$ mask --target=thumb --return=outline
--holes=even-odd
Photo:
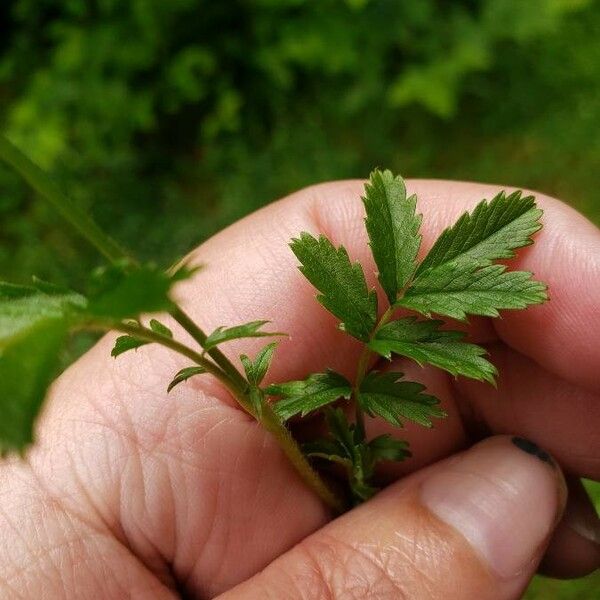
[[[265,598],[308,599],[332,598],[399,599],[456,599],[460,598],[505,599],[519,598],[536,569],[552,532],[564,508],[566,497],[566,487],[561,472],[547,453],[523,438],[498,436],[480,443],[470,449],[419,472],[388,488],[372,500],[325,526],[269,565],[264,571],[223,595],[222,600]]]

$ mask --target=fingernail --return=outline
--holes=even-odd
[[[512,436],[511,441],[516,447],[550,465],[555,467],[555,463],[550,454],[546,451],[542,449],[536,444],[530,440],[519,436]]]
[[[445,467],[433,472],[422,484],[421,495],[423,503],[433,514],[459,532],[470,544],[492,571],[502,578],[514,578],[539,558],[543,547],[563,510],[566,497],[566,487],[561,473],[548,453],[523,438],[495,437],[476,445]]]

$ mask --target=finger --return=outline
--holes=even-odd
[[[569,476],[567,480],[569,495],[567,506],[548,547],[540,567],[541,572],[552,577],[569,578],[582,577],[591,573],[600,568],[600,520],[593,504],[580,480]]]
[[[568,382],[544,370],[532,360],[501,344],[497,344],[491,350],[491,360],[499,368],[498,388],[470,380],[460,378],[453,384],[458,393],[455,397],[463,400],[462,413],[467,425],[474,421],[489,431],[497,433],[514,433],[529,437],[552,452],[562,466],[573,473],[593,479],[600,479],[600,395]]]
[[[600,455],[600,447],[593,446],[597,435],[595,431],[582,435],[587,452],[578,453],[578,443],[570,440],[586,427],[594,429],[595,417],[600,400],[597,396],[550,375],[530,360],[500,344],[492,356],[495,363],[508,372],[508,377],[502,377],[499,389],[495,390],[490,386],[477,386],[480,393],[474,396],[477,406],[470,409],[470,415],[477,414],[478,424],[466,423],[468,431],[477,434],[494,430],[502,432],[516,431],[539,441],[552,452],[564,453],[567,448],[577,455],[564,461],[581,471],[597,472],[597,461],[592,457]],[[429,367],[420,368],[406,359],[399,359],[391,362],[382,369],[404,372],[407,378],[425,383],[429,392],[439,398],[448,418],[435,422],[433,430],[407,424],[405,428],[399,429],[379,419],[367,419],[367,431],[369,439],[384,433],[409,441],[414,456],[400,463],[380,464],[379,477],[388,482],[463,448],[468,442],[469,436],[462,426],[457,403],[457,384],[440,371]],[[544,573],[558,577],[581,577],[600,567],[600,521],[593,505],[578,478],[569,477],[569,499],[565,513],[552,539],[542,564]],[[539,415],[551,411],[543,404],[549,390],[561,398],[565,410],[557,413],[561,427],[552,426],[545,419],[542,427],[538,426]],[[498,427],[498,413],[504,416],[502,427]],[[578,405],[580,414],[568,409]],[[523,427],[523,420],[531,422],[529,427]]]
[[[548,454],[519,438],[500,437],[484,441],[463,454],[437,464],[394,485],[368,503],[330,523],[275,561],[260,574],[220,597],[224,600],[267,598],[311,599],[359,597],[372,598],[451,599],[466,598],[512,599],[519,597],[534,572],[553,529],[561,514],[566,496],[564,480]]]

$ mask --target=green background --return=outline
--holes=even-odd
[[[3,0],[0,4],[0,126],[15,143],[52,172],[77,202],[88,208],[113,235],[145,257],[166,265],[221,227],[280,196],[305,185],[334,178],[363,177],[375,166],[389,167],[407,177],[457,178],[526,187],[557,195],[600,224],[600,2],[591,0],[226,0]],[[27,281],[31,274],[77,286],[100,259],[80,241],[8,171],[0,167],[0,274],[4,280]],[[600,593],[600,579],[590,577],[579,582],[561,583],[538,580],[530,592],[529,598],[596,598]]]

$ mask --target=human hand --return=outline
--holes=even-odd
[[[576,212],[553,199],[538,197],[545,226],[533,246],[523,250],[510,267],[531,270],[550,287],[551,303],[504,315],[502,320],[473,319],[469,330],[475,342],[487,345],[500,372],[498,389],[468,380],[454,380],[434,369],[419,370],[418,376],[440,400],[450,416],[432,431],[408,425],[401,434],[410,441],[415,457],[381,476],[391,479],[410,474],[364,505],[335,520],[301,482],[268,433],[241,411],[219,383],[203,376],[177,387],[167,399],[164,384],[185,363],[162,348],[147,346],[114,362],[109,355],[113,338],[103,340],[60,378],[53,388],[39,427],[38,441],[25,464],[13,458],[0,468],[0,593],[6,598],[134,598],[213,597],[224,592],[223,598],[518,598],[544,555],[544,569],[563,575],[583,574],[599,566],[599,522],[576,477],[600,478],[600,344],[600,322],[596,300],[600,295],[600,232]],[[207,329],[267,316],[294,340],[281,342],[269,380],[286,381],[329,366],[346,375],[356,362],[359,346],[335,329],[335,320],[314,301],[314,291],[298,272],[287,240],[302,230],[326,233],[336,243],[343,243],[371,276],[374,270],[362,226],[361,182],[344,182],[312,187],[258,212],[209,240],[193,256],[207,268],[176,291],[187,311]],[[496,187],[459,183],[411,181],[408,190],[418,194],[426,226],[423,247],[428,248],[443,228],[482,198],[494,195]],[[251,340],[227,345],[230,356],[253,351]],[[367,421],[372,434],[395,430],[377,420]],[[462,452],[481,436],[498,432],[522,437],[496,436]],[[418,368],[403,360],[392,363],[409,375]],[[520,438],[530,438],[552,453],[553,459]],[[569,474],[569,501],[562,475],[554,460]]]

